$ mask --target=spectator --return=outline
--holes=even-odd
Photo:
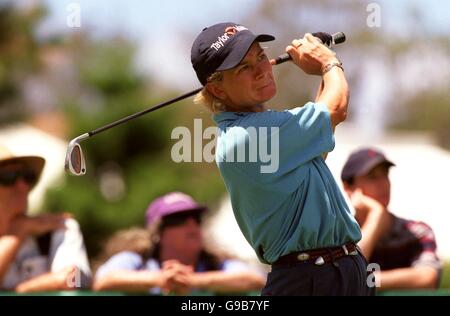
[[[89,266],[82,236],[77,222],[67,214],[45,214],[34,216],[30,216],[26,214],[28,206],[28,195],[38,181],[46,161],[42,157],[32,156],[15,156],[5,147],[0,144],[0,289],[5,290],[14,290],[18,292],[47,291],[57,291],[75,289],[89,286],[91,272]]]
[[[376,273],[376,277],[380,280],[381,290],[393,289],[438,288],[441,270],[441,264],[436,254],[436,243],[432,229],[425,223],[406,219],[398,217],[391,213],[389,209],[391,183],[389,179],[389,169],[396,165],[386,158],[382,152],[372,148],[365,148],[353,152],[349,157],[343,168],[341,176],[345,189],[356,211],[355,216],[361,227],[363,236],[359,244],[364,254],[369,261],[380,265],[381,271]]]
[[[201,229],[201,215],[208,209],[198,204],[188,195],[178,192],[172,192],[157,199],[149,205],[147,212],[148,238],[152,241],[150,251],[146,251],[149,247],[142,239],[142,233],[138,232],[121,234],[129,240],[139,241],[140,247],[133,246],[134,250],[121,251],[113,256],[97,270],[94,290],[147,291],[156,294],[162,293],[187,294],[195,290],[217,293],[222,292],[232,293],[259,290],[264,286],[265,279],[262,274],[254,271],[242,262],[235,260],[222,260],[217,256],[205,250]]]

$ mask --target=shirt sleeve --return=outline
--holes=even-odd
[[[280,155],[280,166],[286,166],[288,170],[311,160],[325,153],[333,150],[335,145],[330,116],[327,106],[320,103],[313,103],[309,102],[305,106],[297,108],[284,112],[285,117],[285,121],[280,127],[279,131]]]
[[[84,241],[78,223],[75,219],[70,218],[65,221],[66,228],[55,231],[52,235],[49,256],[50,271],[54,272],[59,271],[69,266],[76,266],[78,275],[81,277],[81,283],[83,288],[89,285],[92,277]]]
[[[248,121],[241,121],[243,127],[254,126],[258,128],[265,127],[268,129],[258,132],[258,144],[267,144],[265,149],[270,148],[273,162],[272,163],[273,167],[267,169],[268,171],[263,173],[271,173],[277,177],[287,174],[296,169],[300,166],[334,149],[335,144],[330,115],[328,109],[324,104],[309,102],[302,107],[298,107],[290,110],[280,111],[268,111],[251,115]]]
[[[101,278],[112,272],[124,270],[132,271],[136,271],[141,269],[143,265],[142,257],[138,254],[133,252],[125,251],[117,254],[113,256],[107,261],[102,265],[99,268],[96,273],[96,278]]]
[[[263,173],[270,173],[277,176],[286,174],[321,155],[334,149],[334,138],[329,111],[325,104],[308,102],[305,106],[283,111],[269,111],[253,113],[238,120],[236,126],[228,129],[218,149],[218,157],[224,161],[228,161],[223,153],[233,152],[234,147],[242,147],[246,144],[256,145],[261,148],[254,150],[259,156],[261,165],[268,165],[260,155],[270,152],[272,162],[271,167],[264,167]],[[257,138],[255,138],[250,131],[255,131]]]
[[[442,267],[441,263],[436,253],[437,246],[434,234],[431,228],[426,224],[422,222],[414,222],[412,221],[407,224],[408,229],[419,239],[421,246],[421,251],[414,259],[411,265],[415,267],[422,266],[430,266],[435,268],[436,270],[441,271]]]

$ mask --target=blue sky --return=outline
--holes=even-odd
[[[138,0],[46,0],[44,1],[50,9],[50,19],[53,25],[63,27],[65,26],[66,6],[70,3],[79,3],[82,11],[82,19],[86,22],[87,26],[94,25],[98,27],[103,31],[109,31],[126,30],[130,36],[138,36],[157,28],[160,33],[163,29],[175,29],[181,27],[188,27],[195,29],[215,22],[219,19],[234,19],[239,18],[241,14],[249,10],[259,0],[230,0],[224,1],[202,0],[179,1],[169,0],[167,1],[155,0],[146,1]]]
[[[160,31],[177,29],[182,26],[193,30],[221,21],[228,20],[237,21],[261,1],[257,0],[192,0],[188,1],[176,0],[151,0],[147,1],[137,0],[43,0],[50,10],[50,14],[47,25],[57,29],[66,29],[65,20],[67,15],[66,6],[71,3],[78,3],[82,11],[82,20],[86,27],[95,27],[100,32],[126,31],[129,36],[141,36],[156,28]],[[405,8],[412,3],[416,5],[425,17],[425,24],[428,30],[438,32],[450,32],[450,2],[445,0],[379,0],[377,1],[362,1],[366,3],[379,3],[382,10],[382,17],[385,18],[383,27],[392,28],[398,27],[407,18],[410,12]],[[35,0],[20,0],[19,3],[35,2]],[[278,0],[277,4],[281,6],[284,0]]]
[[[192,35],[200,32],[203,27],[222,21],[240,21],[261,0],[198,0],[180,1],[168,0],[164,1],[156,0],[145,1],[136,0],[43,0],[49,9],[49,16],[38,32],[45,34],[56,32],[72,32],[76,29],[67,28],[66,19],[68,14],[67,7],[70,3],[76,3],[80,5],[81,11],[81,27],[90,31],[93,36],[102,36],[117,33],[122,34],[135,41],[139,47],[139,51],[136,61],[138,70],[156,75],[161,81],[184,89],[197,85],[195,76],[190,66],[189,55],[189,48],[185,44],[193,40]],[[417,4],[425,18],[426,31],[450,34],[450,1],[440,0],[398,0],[392,1],[371,1],[380,4],[382,17],[383,28],[399,32],[409,32],[403,29],[403,25],[410,13],[406,8],[411,1]],[[34,0],[22,0],[24,4]],[[277,4],[282,5],[282,0],[278,0]]]

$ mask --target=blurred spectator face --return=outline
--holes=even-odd
[[[28,195],[31,189],[36,182],[37,177],[35,173],[20,163],[14,163],[0,166],[0,215],[3,218],[12,218],[18,215],[23,214],[26,212],[28,204]]]
[[[368,172],[366,175],[360,176],[356,176],[354,179],[353,185],[351,186],[351,190],[355,190],[356,188],[360,188],[363,194],[368,196],[376,200],[380,203],[385,207],[387,207],[390,201],[390,189],[389,170],[389,166],[385,164],[379,164]]]
[[[179,260],[183,263],[187,263],[196,262],[199,255],[203,247],[202,235],[200,223],[200,214],[197,212],[188,212],[184,213],[176,214],[165,216],[162,221],[162,226],[160,244],[161,248],[170,249],[179,258],[173,258]]]

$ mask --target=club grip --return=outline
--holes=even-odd
[[[332,35],[334,44],[339,44],[345,42],[346,38],[345,34],[343,32],[339,32]]]
[[[291,56],[287,53],[285,53],[279,56],[275,59],[275,65],[277,65],[285,62],[291,60]]]
[[[315,32],[317,33],[312,33],[312,35],[322,42],[321,43],[329,47],[333,45],[338,44],[345,42],[346,38],[345,34],[342,32],[338,32],[332,35],[329,34],[324,32]],[[291,56],[287,53],[285,53],[275,58],[275,63],[273,64],[277,65],[285,62],[291,60]]]

